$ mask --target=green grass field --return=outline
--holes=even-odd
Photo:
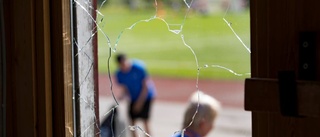
[[[250,72],[250,54],[233,33],[223,19],[224,13],[205,16],[201,16],[195,13],[191,13],[186,19],[181,33],[177,34],[170,32],[166,23],[170,24],[181,24],[184,20],[184,14],[166,10],[164,18],[166,22],[159,19],[154,19],[148,22],[140,22],[135,25],[133,29],[125,29],[140,20],[148,19],[155,15],[155,10],[142,10],[132,11],[122,8],[108,6],[100,10],[104,15],[103,23],[99,24],[102,29],[110,39],[113,49],[118,38],[119,42],[116,48],[116,52],[112,52],[112,59],[110,65],[112,73],[115,69],[114,56],[117,52],[123,52],[127,53],[129,57],[143,60],[146,64],[150,74],[154,76],[179,77],[188,78],[196,78],[197,74],[197,61],[200,68],[208,64],[208,68],[200,69],[200,78],[213,79],[242,79],[250,76],[236,76],[228,71],[223,69],[209,66],[215,65],[219,65],[230,69],[237,73],[241,74]],[[230,13],[226,14],[225,19],[231,22],[234,30],[247,46],[250,46],[249,13],[250,12],[246,11],[241,13]],[[99,73],[107,73],[107,59],[109,55],[109,50],[106,37],[99,31],[98,40]],[[170,25],[170,29],[180,28],[180,25]],[[123,32],[119,40],[118,37],[122,30]],[[184,42],[191,47],[187,47]],[[181,37],[183,34],[184,40]]]

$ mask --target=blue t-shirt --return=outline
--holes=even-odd
[[[184,133],[184,135],[182,136],[182,133],[180,132],[173,135],[173,137],[195,137],[200,137],[200,135],[190,130],[186,130]]]
[[[119,70],[117,70],[116,75],[118,83],[124,85],[127,89],[130,95],[131,101],[135,102],[138,98],[141,92],[142,88],[142,82],[143,80],[147,80],[147,87],[148,93],[147,100],[151,100],[155,95],[155,87],[151,79],[148,79],[148,75],[144,67],[144,65],[135,61],[133,61],[132,64],[130,71],[126,72],[122,72]]]

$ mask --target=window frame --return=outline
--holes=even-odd
[[[76,125],[76,117],[74,107],[74,99],[73,62],[73,47],[72,43],[73,37],[73,33],[72,28],[74,24],[72,16],[72,0],[56,0],[52,1],[48,0],[10,0],[5,1],[1,1],[3,8],[3,16],[4,20],[1,23],[3,30],[1,28],[1,36],[4,40],[1,47],[6,55],[1,57],[1,69],[7,75],[1,75],[1,81],[6,85],[1,85],[1,92],[4,97],[4,107],[2,113],[4,117],[1,126],[2,133],[6,136],[44,136],[48,137],[57,136],[65,136],[69,137],[76,136]],[[96,94],[98,90],[97,67],[96,65],[94,69],[95,75],[94,83]],[[96,48],[96,36],[92,45]],[[97,96],[94,102],[98,103]],[[95,5],[97,0],[92,0]]]

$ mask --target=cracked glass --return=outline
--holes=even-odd
[[[98,63],[99,77],[99,116],[95,114],[94,110],[97,106],[94,102],[92,95],[80,92],[76,94],[81,102],[90,108],[86,113],[91,116],[92,120],[81,129],[80,136],[85,136],[92,127],[94,134],[103,136],[110,132],[114,136],[130,136],[132,131],[141,136],[171,136],[177,132],[182,131],[187,127],[182,127],[184,110],[192,93],[200,91],[214,97],[221,103],[222,107],[213,129],[207,136],[215,136],[246,137],[251,136],[251,122],[250,113],[243,110],[243,92],[244,79],[250,76],[250,35],[249,0],[97,0],[98,4],[95,8],[93,1],[83,0],[73,0],[73,5],[93,22],[93,28],[86,28],[88,33],[82,34],[83,38],[76,38],[73,43],[77,48],[76,55],[79,64],[85,67],[79,67],[79,88],[92,89],[92,80],[90,76],[95,63]],[[135,125],[130,125],[127,114],[128,100],[121,100],[121,89],[114,76],[118,66],[115,60],[117,53],[125,53],[130,60],[140,59],[148,71],[149,76],[154,82],[156,89],[156,98],[153,102],[150,114],[150,133],[146,132],[143,123],[139,122]],[[95,36],[98,40],[98,60],[93,60],[94,53],[90,43]],[[82,18],[80,13],[77,20]],[[100,122],[96,121],[99,117]],[[101,127],[109,127],[108,129]]]

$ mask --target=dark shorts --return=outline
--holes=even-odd
[[[133,108],[134,102],[131,102],[129,108],[129,117],[133,120],[137,119],[138,118],[145,119],[143,120],[148,120],[149,118],[149,114],[151,107],[150,109],[152,102],[152,100],[146,100],[143,107],[140,112],[136,113],[133,112]]]

